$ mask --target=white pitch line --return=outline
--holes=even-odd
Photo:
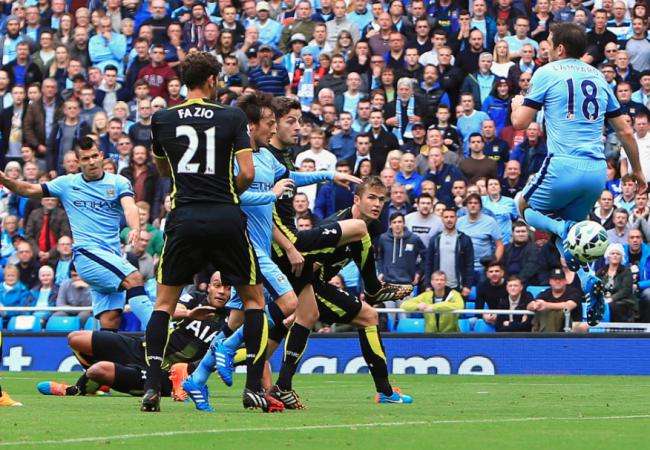
[[[127,434],[96,437],[98,436],[63,439],[57,439],[37,441],[16,441],[0,442],[0,447],[6,446],[31,445],[68,444],[122,440],[156,437],[164,437],[184,435],[217,434],[222,434],[256,432],[276,432],[321,430],[390,427],[409,425],[425,425],[462,424],[483,424],[567,420],[585,421],[598,420],[619,420],[650,419],[650,413],[640,415],[593,416],[583,417],[525,417],[482,419],[453,419],[426,421],[413,421],[366,423],[297,426],[280,428],[276,427],[256,427],[225,429],[183,430],[135,434]]]

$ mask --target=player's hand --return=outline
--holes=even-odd
[[[520,107],[524,104],[524,96],[522,95],[517,95],[512,98],[511,102],[511,106],[512,110],[514,110]]]
[[[301,275],[304,265],[305,259],[301,253],[294,248],[287,252],[287,256],[292,267],[292,272],[297,278]]]
[[[272,189],[273,193],[275,194],[276,198],[280,198],[284,193],[287,190],[293,188],[294,184],[293,180],[292,180],[288,178],[287,178],[279,180]]]
[[[335,174],[333,180],[335,183],[341,185],[346,186],[350,183],[360,184],[362,181],[361,179],[355,176],[350,174],[346,174],[339,172],[335,172]]]
[[[203,305],[202,306],[198,306],[188,311],[188,318],[195,320],[203,321],[214,317],[217,309],[211,306]]]
[[[128,235],[127,244],[128,244],[132,247],[134,247],[138,241],[140,233],[140,229],[131,229]]]
[[[642,171],[637,171],[639,172],[634,172],[633,174],[637,180],[637,194],[641,194],[645,193],[647,189],[647,185],[645,177]]]

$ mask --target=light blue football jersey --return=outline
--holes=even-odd
[[[544,112],[548,151],[554,155],[564,155],[604,159],[603,128],[605,118],[615,117],[620,114],[620,104],[601,73],[596,68],[576,59],[562,59],[548,64],[537,70],[532,77],[530,89],[523,103],[538,110],[544,107]]]
[[[134,195],[131,183],[123,176],[105,172],[100,180],[86,181],[82,174],[72,174],[58,177],[51,181],[41,185],[45,196],[57,197],[61,202],[68,216],[73,236],[75,249],[99,247],[120,255],[120,244],[119,233],[123,210],[120,201],[122,197]]]

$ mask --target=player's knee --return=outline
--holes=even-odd
[[[110,310],[102,313],[98,318],[101,328],[115,330],[119,328],[121,321],[121,310]]]
[[[286,318],[295,311],[298,305],[298,300],[295,294],[286,294],[277,299],[276,303],[284,315]]]
[[[142,275],[139,271],[135,271],[130,274],[125,278],[123,282],[124,288],[129,289],[140,286],[144,286],[144,279]]]
[[[69,333],[67,337],[69,347],[75,351],[82,351],[84,346],[85,336],[88,333],[84,331],[74,331]]]
[[[378,314],[376,310],[369,305],[368,304],[364,304],[361,309],[354,321],[354,324],[359,327],[365,327],[377,325],[379,322]]]
[[[113,363],[105,361],[101,361],[94,364],[88,368],[86,372],[86,376],[90,379],[97,382],[104,383],[109,382],[112,377],[114,369]]]

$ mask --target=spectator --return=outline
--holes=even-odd
[[[604,289],[605,300],[609,305],[611,312],[611,322],[634,322],[638,313],[638,300],[634,297],[633,290],[633,278],[631,270],[623,264],[623,257],[625,253],[623,245],[616,243],[610,243],[605,254],[605,258],[608,265],[597,272],[603,283]]]
[[[349,20],[346,16],[346,5],[344,0],[336,0],[333,7],[334,17],[333,19],[326,22],[327,28],[327,42],[332,46],[334,46],[339,35],[343,31],[349,32],[352,37],[353,42],[359,41],[360,35],[360,31],[357,24]]]
[[[529,303],[533,300],[531,294],[524,289],[524,283],[521,278],[516,275],[510,275],[507,280],[506,286],[507,298],[502,300],[499,304],[498,308],[519,311],[526,311]],[[496,328],[496,332],[527,332],[531,331],[532,325],[532,320],[526,315],[517,315],[512,314],[508,315],[497,315]]]
[[[25,101],[25,88],[21,86],[15,86],[11,89],[12,105],[4,109],[0,113],[0,163],[5,163],[9,161],[15,161],[21,159],[21,151],[23,140],[23,123],[28,107]]]
[[[479,57],[484,51],[484,44],[485,42],[483,33],[477,29],[472,29],[469,33],[466,47],[457,54],[456,65],[463,71],[465,75],[477,72],[479,67]]]
[[[614,205],[618,208],[622,208],[631,213],[634,207],[637,189],[637,184],[636,177],[631,174],[627,174],[622,177],[620,183],[621,193],[615,197],[614,201]]]
[[[356,171],[358,163],[359,162],[363,159],[370,159],[369,153],[370,151],[370,139],[368,135],[356,133],[351,127],[353,121],[352,116],[349,112],[345,111],[340,114],[339,120],[341,131],[330,138],[330,150],[337,158],[337,160],[346,160],[353,159],[353,172]],[[357,138],[362,135],[363,148],[359,151],[359,142]],[[355,156],[355,150],[357,150],[357,154],[361,153],[364,157],[361,159]]]
[[[650,323],[650,244],[644,243],[641,231],[637,229],[634,229],[629,232],[628,243],[624,247],[625,254],[623,259],[628,261],[630,270],[633,278],[633,290],[637,295],[639,302],[639,321],[643,323]]]
[[[629,56],[631,65],[636,70],[642,73],[646,71],[650,70],[650,43],[647,38],[648,26],[646,22],[647,18],[636,17],[632,19],[632,34],[626,44],[625,48]]]
[[[433,214],[433,199],[430,194],[422,193],[417,199],[417,211],[412,212],[405,216],[405,225],[412,233],[419,237],[426,248],[433,236],[442,231],[443,227],[442,222],[439,217]]]
[[[628,224],[629,216],[628,211],[623,208],[617,208],[613,213],[613,218],[612,220],[614,227],[608,230],[607,233],[608,240],[610,244],[617,243],[623,245],[628,242],[629,228],[630,228]]]
[[[587,33],[590,44],[587,49],[587,54],[589,58],[587,62],[594,65],[600,64],[605,58],[605,46],[609,43],[617,43],[617,36],[606,28],[608,16],[608,12],[602,9],[597,9],[593,15],[593,29]]]
[[[451,190],[452,199],[452,203],[451,207],[458,211],[465,209],[463,205],[465,198],[468,194],[467,187],[468,189],[467,182],[462,178],[453,182]]]
[[[461,98],[460,105],[462,109],[462,115],[458,116],[457,123],[458,130],[462,136],[464,145],[463,152],[465,156],[469,156],[469,142],[470,136],[474,133],[479,133],[480,135],[483,121],[491,119],[484,111],[478,111],[474,109],[475,104],[471,93],[462,93]]]
[[[142,79],[146,81],[149,87],[151,97],[155,97],[159,96],[164,97],[168,96],[167,86],[167,81],[177,76],[175,72],[165,60],[165,49],[162,44],[158,44],[151,47],[150,51],[150,62],[140,69],[136,79]]]
[[[648,192],[638,193],[635,200],[635,208],[633,209],[629,219],[629,224],[631,229],[640,229],[647,238],[646,238],[650,243],[650,209],[648,206]]]
[[[501,78],[507,78],[509,70],[514,64],[514,63],[509,52],[509,48],[507,42],[504,40],[496,42],[493,53],[494,60],[491,69],[492,73],[496,75]],[[549,0],[540,0],[543,2],[547,2]]]
[[[373,165],[376,172],[380,172],[385,165],[387,156],[390,150],[395,149],[399,147],[399,143],[393,134],[388,132],[384,124],[383,114],[381,110],[373,110],[370,114],[370,130],[369,132],[371,145],[370,154]]]
[[[636,85],[628,81],[618,79],[616,87],[616,96],[620,104],[622,114],[628,114],[633,121],[638,114],[642,113],[646,115],[650,115],[650,112],[646,106],[631,99],[632,93],[634,90],[638,89],[638,82]],[[622,54],[626,52],[618,52]],[[620,59],[618,55],[616,59]],[[627,58],[626,54],[624,58]]]
[[[395,181],[404,186],[410,198],[417,198],[420,194],[420,186],[424,178],[416,172],[415,157],[412,153],[405,153],[401,156],[399,165],[400,169],[396,174]]]
[[[414,94],[413,84],[414,80],[407,78],[401,78],[397,84],[397,97],[386,105],[386,119],[385,123],[393,128],[393,133],[401,146],[404,142],[412,140],[413,136],[412,131],[413,125],[419,122],[424,123],[428,118],[427,101],[423,97]]]
[[[295,165],[299,167],[304,159],[308,158],[314,160],[316,165],[316,170],[334,170],[337,162],[336,156],[325,148],[325,133],[319,128],[313,128],[310,134],[310,147],[309,149],[298,154],[295,163]]]
[[[541,137],[541,131],[539,123],[532,122],[526,130],[526,137],[523,142],[515,147],[510,156],[510,160],[517,160],[520,164],[522,175],[525,179],[539,171],[543,162],[547,155],[547,148],[546,144]]]
[[[151,101],[148,99],[143,99],[138,102],[137,107],[139,120],[129,129],[129,136],[134,145],[139,146],[143,146],[147,148],[151,147],[152,138],[151,123],[152,114]]]
[[[463,309],[464,305],[463,297],[458,291],[449,287],[447,281],[446,276],[444,271],[437,271],[432,274],[430,281],[431,281],[432,289],[417,296],[404,301],[401,306],[405,311],[418,311],[424,313],[425,321],[425,333],[432,333],[440,332],[441,333],[458,332],[458,314],[450,314],[451,311]]]
[[[472,94],[475,105],[483,105],[486,100],[495,86],[497,79],[495,75],[491,71],[493,57],[491,53],[487,52],[484,52],[480,54],[478,61],[478,71],[468,74],[465,78],[461,88],[461,92],[466,92]],[[487,112],[486,108],[482,108],[483,111]]]
[[[42,81],[43,76],[37,64],[33,62],[30,56],[30,46],[28,42],[22,41],[17,44],[16,49],[16,58],[10,62],[2,66],[2,68],[9,76],[10,82],[10,86],[25,86]]]
[[[38,282],[38,272],[40,265],[34,256],[33,250],[30,244],[26,241],[22,239],[15,244],[16,249],[16,253],[14,257],[10,259],[9,264],[15,264],[19,272],[19,276],[21,283],[29,289],[33,288]],[[10,260],[15,258],[15,261]]]
[[[478,284],[476,296],[476,309],[496,309],[508,299],[508,293],[506,288],[505,273],[503,265],[495,261],[491,261],[486,264],[485,271],[486,278]],[[490,313],[486,313],[481,315],[485,322],[492,325],[496,325],[497,315]]]
[[[111,19],[108,17],[104,17],[99,20],[99,24],[97,34],[90,38],[88,48],[89,54],[92,64],[103,71],[109,66],[113,66],[117,68],[119,76],[123,75],[123,69],[122,61],[126,53],[126,38],[121,34],[112,31]]]
[[[111,112],[119,102],[128,100],[130,97],[130,93],[127,88],[117,81],[118,71],[117,67],[113,65],[107,65],[104,69],[104,74],[101,83],[96,89],[96,103],[104,109],[104,111]]]
[[[138,145],[133,148],[133,154],[130,160],[130,165],[121,171],[121,174],[132,182],[136,202],[144,201],[149,205],[153,204],[159,177],[157,170],[150,160],[150,152],[143,145]]]
[[[487,215],[482,212],[482,201],[480,195],[476,194],[469,194],[466,198],[464,204],[467,209],[467,214],[459,219],[458,224],[458,230],[468,235],[472,240],[474,251],[474,263],[475,271],[479,273],[483,273],[481,261],[487,259],[494,259],[499,262],[503,255],[504,249],[501,232],[494,218]]]
[[[68,43],[68,50],[71,58],[80,61],[83,67],[90,67],[91,63],[88,51],[89,38],[88,29],[77,23],[73,33],[73,38],[72,42]],[[48,72],[42,70],[44,74]],[[41,33],[42,38],[43,33]]]
[[[497,178],[487,178],[487,195],[481,198],[485,209],[491,211],[499,226],[502,235],[504,244],[507,244],[511,241],[512,223],[519,215],[515,202],[512,198],[506,197],[501,195],[501,184]]]
[[[457,230],[457,217],[455,209],[447,208],[442,213],[443,230],[433,236],[430,240],[426,251],[425,268],[425,280],[430,280],[433,273],[437,271],[443,271],[447,276],[446,280],[448,286],[459,291],[465,298],[469,295],[471,288],[474,284],[474,251],[471,239],[463,233]]]
[[[90,124],[81,121],[79,116],[80,112],[80,106],[78,100],[68,99],[64,105],[64,118],[54,125],[50,137],[50,152],[48,155],[48,170],[63,173],[63,156],[69,151],[74,150],[78,142],[82,137],[90,132]]]
[[[505,245],[504,251],[503,264],[507,275],[517,275],[525,285],[546,285],[548,282],[548,272],[544,266],[544,261],[530,237],[528,227],[524,222],[518,221],[513,224],[512,229],[512,240],[509,244]]]
[[[522,56],[521,52],[525,44],[531,45],[535,51],[539,50],[539,43],[527,36],[530,30],[530,21],[527,16],[516,17],[515,24],[515,35],[509,36],[504,39],[508,45],[511,57],[514,58]]]
[[[162,251],[163,243],[163,236],[161,231],[157,229],[149,222],[151,209],[149,204],[143,201],[139,201],[135,204],[138,206],[140,222],[140,229],[148,232],[152,235],[146,250],[148,254],[155,257],[159,257]],[[128,226],[121,231],[120,236],[123,243],[126,243],[129,234],[131,230]]]
[[[67,216],[64,210],[59,207],[57,198],[46,197],[41,199],[41,207],[33,210],[26,221],[25,236],[30,242],[33,248],[38,250],[38,258],[41,265],[46,264],[55,257],[56,248],[58,240],[63,236],[71,236],[71,231]]]
[[[437,67],[432,64],[427,64],[422,70],[423,72],[422,77],[416,78],[420,80],[419,87],[424,94],[427,100],[428,107],[430,111],[437,111],[440,105],[444,105],[449,108],[451,105],[449,94],[445,92],[439,80],[439,72]]]
[[[86,282],[81,279],[73,265],[70,267],[70,278],[64,281],[59,287],[56,303],[56,307],[91,307],[91,298],[89,286]],[[79,316],[83,328],[86,320],[92,315],[92,311],[72,312],[58,311],[53,314],[55,316]]]
[[[368,97],[362,97],[359,101],[357,105],[357,113],[352,125],[353,130],[359,133],[365,133],[369,132],[371,128],[370,121],[371,107],[371,103]],[[366,45],[362,42],[357,45]]]
[[[396,213],[400,213],[404,216],[411,212],[412,208],[409,202],[405,187],[396,182],[391,186],[390,193],[390,200],[385,207],[388,213],[387,216],[389,217]]]
[[[457,167],[449,164],[445,163],[440,149],[436,148],[430,148],[428,158],[429,170],[424,179],[433,181],[436,185],[437,198],[448,206],[453,206],[452,187],[457,180],[461,180],[463,176]]]
[[[390,222],[390,229],[381,235],[377,244],[378,262],[378,270],[382,280],[389,283],[418,285],[421,280],[425,247],[419,237],[405,228],[404,214],[397,212],[389,216]]]
[[[371,161],[370,150],[370,139],[368,135],[364,134],[358,134],[355,138],[356,153],[350,157],[347,161],[352,168],[354,173],[358,172],[360,165],[363,161]]]
[[[96,115],[100,113],[105,114],[103,109],[95,103],[95,96],[94,89],[87,85],[81,88],[81,105],[80,120],[92,126],[94,125],[94,119]],[[94,132],[96,130],[91,130]],[[99,135],[100,133],[96,133]]]
[[[19,271],[14,265],[7,265],[4,269],[4,282],[0,284],[0,305],[7,307],[27,306],[31,302],[30,291],[19,279]],[[6,325],[8,318],[22,314],[19,312],[0,312],[0,317],[3,317]]]
[[[535,312],[532,323],[532,332],[560,332],[565,330],[565,318],[564,311],[567,310],[571,312],[571,319],[575,322],[579,322],[581,317],[581,311],[577,306],[581,303],[582,293],[573,287],[568,285],[565,273],[562,268],[554,268],[549,279],[550,287],[539,294],[539,296],[528,304],[527,310]]]
[[[498,166],[496,161],[486,157],[484,153],[485,144],[483,136],[479,133],[472,133],[469,138],[469,145],[470,153],[469,158],[463,159],[459,165],[459,169],[470,183],[474,182],[480,178],[496,178]]]
[[[650,133],[648,133],[648,115],[643,113],[638,113],[634,119],[635,140],[637,144],[640,153],[639,157],[641,162],[642,172],[646,178],[650,177]],[[622,175],[631,174],[631,167],[624,149],[621,149],[620,160],[620,171]],[[650,105],[650,100],[648,102]]]
[[[349,184],[346,185],[330,182],[322,185],[318,190],[315,202],[314,213],[321,218],[329,217],[337,211],[344,209],[352,205],[354,194],[353,186]],[[347,174],[351,174],[352,172],[350,165],[347,161],[339,161],[336,165],[336,171]]]
[[[54,281],[56,285],[60,285],[65,280],[69,278],[70,268],[73,259],[72,244],[72,238],[67,235],[63,235],[58,240],[54,257],[49,259],[49,265],[55,270],[55,277]]]
[[[18,227],[19,221],[15,215],[8,214],[3,217],[0,238],[1,242],[0,259],[0,266],[5,266],[7,260],[15,254],[16,250],[14,246],[14,242],[17,238],[22,236],[23,230]]]
[[[24,143],[35,149],[38,157],[43,158],[46,156],[47,146],[54,124],[63,118],[61,102],[57,95],[57,81],[51,78],[48,78],[43,81],[42,88],[42,96],[40,100],[29,105],[24,119],[23,126],[24,134],[23,139]]]
[[[155,268],[154,258],[146,252],[146,250],[152,237],[151,233],[141,230],[139,238],[135,246],[132,247],[126,254],[126,258],[133,266],[137,268],[144,278],[145,282],[155,277],[154,267]]]
[[[30,302],[27,306],[36,307],[55,307],[58,294],[58,287],[54,280],[54,270],[49,266],[41,266],[38,273],[39,283],[30,292],[29,298]],[[51,312],[43,311],[36,311],[33,315],[37,317],[43,326],[51,314]]]
[[[650,68],[640,74],[640,89],[634,92],[631,98],[634,101],[646,105],[646,108],[650,108]]]
[[[601,225],[607,230],[614,228],[613,218],[614,214],[614,198],[611,192],[605,189],[600,195],[597,206],[589,213],[589,220],[595,221]]]

